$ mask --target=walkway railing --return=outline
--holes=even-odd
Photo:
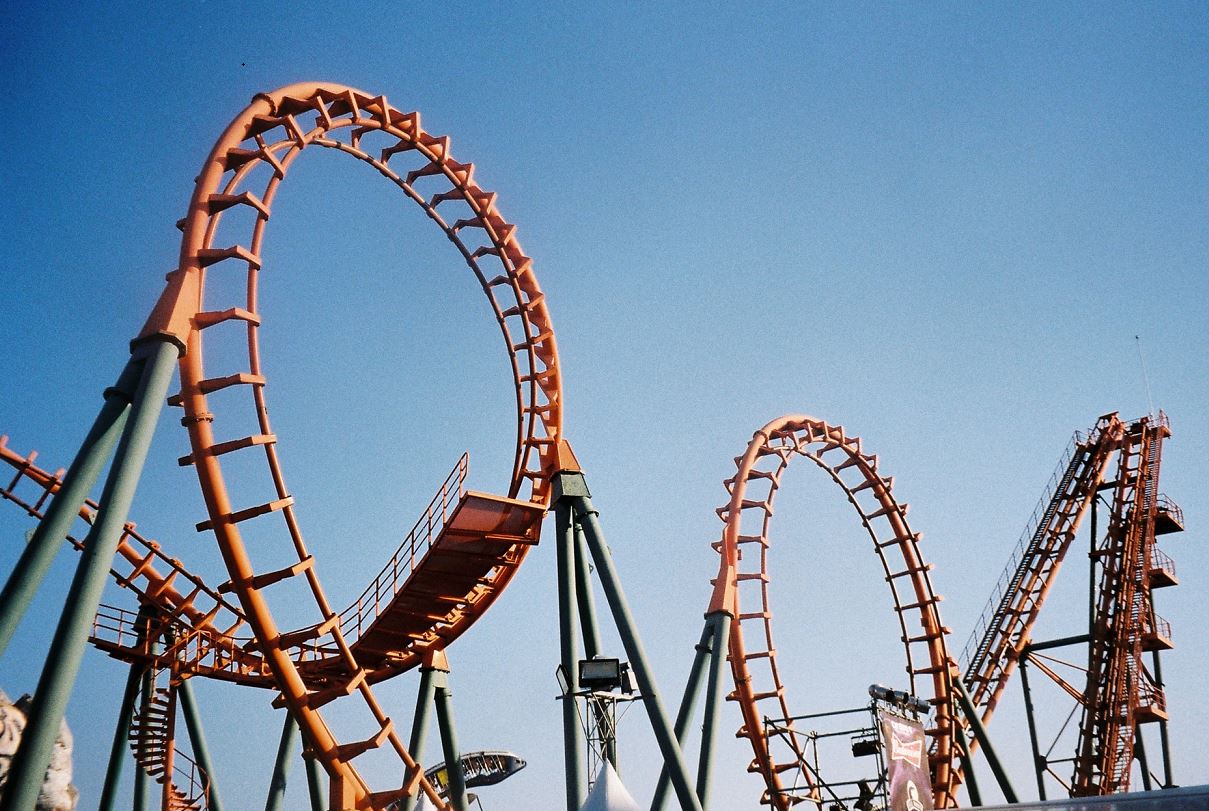
[[[361,635],[393,600],[430,548],[433,542],[439,535],[465,491],[464,481],[468,471],[468,453],[464,453],[452,469],[423,513],[389,561],[355,601],[340,614],[340,629],[350,644]]]
[[[1072,460],[1078,450],[1088,439],[1082,432],[1076,431],[1071,438],[1026,525],[984,608],[982,613],[962,651],[960,661],[963,667],[969,668],[996,617],[1004,596],[1012,587],[1012,582],[1025,554],[1038,540],[1037,533],[1052,516],[1051,506],[1058,488],[1063,484]]]

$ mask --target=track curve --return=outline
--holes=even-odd
[[[180,363],[181,393],[173,402],[183,407],[193,453],[181,461],[195,467],[210,517],[197,528],[213,532],[231,578],[226,587],[238,598],[285,705],[296,715],[308,743],[332,777],[332,804],[339,808],[382,808],[419,784],[430,799],[444,807],[422,775],[372,693],[366,671],[360,668],[321,585],[313,558],[305,544],[285,482],[266,405],[266,380],[259,349],[258,283],[262,245],[275,194],[294,160],[309,145],[335,149],[370,165],[404,192],[450,239],[487,294],[509,353],[517,399],[516,453],[507,495],[544,505],[548,499],[548,476],[562,432],[562,394],[557,349],[550,317],[530,262],[515,239],[515,228],[498,213],[495,195],[474,183],[474,167],[452,159],[448,136],[433,136],[421,129],[419,113],[394,110],[385,98],[334,84],[298,84],[257,96],[220,137],[199,175],[182,230],[180,264],[136,341],[167,335],[185,350]],[[277,625],[267,594],[278,582],[303,577],[313,597],[317,616],[312,625],[284,632]],[[340,744],[319,713],[320,705],[359,693],[373,718],[367,738]],[[403,786],[383,792],[370,791],[351,761],[363,752],[385,746],[396,751],[408,774]],[[237,508],[222,470],[229,455],[263,454],[269,477],[255,496],[244,494]],[[219,391],[243,389],[249,393],[257,433],[219,436],[225,418],[209,399]],[[257,552],[274,542],[292,563],[270,571],[256,571],[239,525],[255,521],[259,532],[270,515],[281,519],[273,542],[257,537]],[[247,368],[206,370],[202,333],[208,341],[237,339],[246,346]],[[230,272],[240,266],[246,273],[246,293],[236,300],[216,301],[205,293],[207,273]],[[465,630],[495,599],[516,571],[516,566],[497,569],[476,612],[469,612],[443,636],[442,646]],[[298,650],[308,647],[339,657],[341,679],[306,677]],[[224,214],[235,213],[252,220],[249,232],[237,241],[215,244]],[[381,149],[371,155],[367,142],[377,140]],[[528,547],[514,550],[518,565]]]
[[[892,480],[879,474],[877,457],[862,453],[860,438],[846,436],[843,428],[806,415],[789,415],[773,420],[755,433],[744,454],[736,459],[736,475],[724,483],[730,498],[717,512],[725,526],[721,540],[714,545],[721,558],[710,609],[728,611],[733,616],[728,651],[736,691],[728,697],[738,703],[744,720],[737,734],[751,741],[754,757],[749,769],[761,773],[767,787],[761,802],[783,810],[802,800],[787,795],[787,789],[813,789],[816,783],[805,767],[804,748],[791,721],[783,737],[790,756],[778,760],[762,719],[791,717],[774,644],[769,586],[770,525],[781,477],[793,457],[804,457],[826,472],[845,494],[870,537],[884,569],[900,627],[912,694],[927,696],[933,708],[927,732],[932,739],[933,788],[937,807],[951,805],[955,778],[950,764],[954,743],[952,677],[955,666],[945,646],[949,630],[942,624],[935,595],[919,545],[919,535],[911,531],[906,519],[907,505],[899,503],[891,493]],[[759,605],[740,606],[740,582],[758,581]]]

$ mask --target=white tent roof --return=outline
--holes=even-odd
[[[592,789],[580,811],[642,811],[622,783],[618,775],[609,762],[604,760]]]

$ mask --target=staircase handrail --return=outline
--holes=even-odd
[[[981,653],[980,648],[989,643],[987,632],[1005,596],[1009,591],[1026,551],[1041,541],[1037,534],[1043,529],[1042,522],[1046,520],[1057,489],[1065,479],[1072,461],[1079,448],[1093,441],[1097,436],[1096,430],[1087,435],[1080,431],[1075,431],[1060,457],[1059,461],[1032,513],[988,599],[981,615],[962,650],[960,661],[968,677],[977,656]]]

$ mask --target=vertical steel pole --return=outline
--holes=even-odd
[[[325,811],[326,805],[324,798],[328,792],[324,783],[326,776],[314,757],[303,757],[308,779],[308,789],[312,811]]]
[[[78,671],[93,620],[129,510],[179,353],[178,348],[165,340],[146,345],[148,353],[127,424],[123,432],[102,495],[98,515],[85,540],[85,546],[35,694],[21,746],[13,762],[5,796],[0,802],[2,811],[25,811],[35,804]]]
[[[601,644],[590,578],[587,546],[582,527],[577,520],[575,526],[575,575],[577,604],[583,638],[584,654],[586,659],[592,659],[601,653]]]
[[[601,653],[602,648],[596,614],[588,561],[589,556],[583,531],[578,521],[575,521],[575,564],[576,594],[585,658],[592,659]],[[605,736],[603,742],[604,756],[617,771],[618,765],[616,737],[615,732]],[[615,727],[615,719],[611,719],[600,703],[590,702],[598,729],[604,727]]]
[[[448,799],[455,811],[468,811],[465,781],[450,700],[451,696],[446,673],[438,671],[434,675],[434,701],[448,780]]]
[[[135,701],[138,696],[145,667],[138,663],[133,663],[130,667],[112,743],[106,775],[98,805],[98,811],[114,811],[117,789],[124,763],[128,755],[128,741]]]
[[[0,656],[2,656],[71,527],[104,466],[125,425],[129,406],[138,383],[143,364],[133,359],[127,363],[114,387],[106,389],[104,404],[53,498],[0,593]]]
[[[1038,791],[1038,798],[1041,802],[1046,800],[1044,781],[1046,762],[1040,753],[1035,722],[1034,706],[1032,700],[1032,696],[1027,674],[1027,663],[1030,650],[1026,647],[1022,652],[1019,658],[1019,668],[1027,721],[1033,758],[1034,768]]]
[[[711,650],[711,638],[714,632],[713,624],[707,616],[699,642],[695,647],[694,657],[675,723],[674,732],[678,741],[683,743],[699,692],[704,669],[704,663]],[[666,763],[661,770],[657,783],[651,806],[651,811],[661,811],[665,803],[667,791],[670,784]]]
[[[981,797],[972,759],[963,729],[958,728],[954,739],[957,745],[968,795],[971,805],[976,807],[982,805]]]
[[[556,477],[555,492],[557,572],[559,603],[560,661],[568,687],[562,698],[564,757],[566,776],[566,811],[578,811],[584,798],[584,780],[582,759],[585,743],[577,712],[578,671],[577,608],[575,581],[575,514],[570,500],[561,497],[558,489],[560,478]]]
[[[724,685],[722,671],[726,658],[732,616],[727,612],[716,612],[712,618],[714,626],[706,700],[702,730],[702,736],[697,777],[696,790],[702,809],[708,808],[708,797],[709,779],[711,770],[714,738],[717,729],[718,709],[723,698]]]
[[[183,712],[195,760],[206,776],[209,788],[207,806],[207,811],[222,811],[222,805],[217,786],[213,764],[208,748],[201,719],[192,689],[191,680],[183,679],[176,689],[182,701]]]
[[[287,710],[280,739],[274,768],[270,782],[269,792],[265,807],[266,811],[279,811],[286,792],[288,774],[292,759],[292,753],[297,743],[299,728],[293,716]]]
[[[692,785],[677,741],[661,700],[639,635],[588,492],[582,474],[562,472],[555,477],[565,498],[569,497],[575,512],[583,524],[587,542],[616,625],[639,686],[652,728],[664,760],[670,771],[670,778],[683,811],[701,811],[700,803]]]
[[[1018,803],[1017,796],[990,740],[985,727],[978,716],[961,679],[954,677],[952,681],[953,688],[961,705],[963,712],[973,731],[979,743],[1006,802],[1010,804]]]
[[[131,664],[112,743],[107,772],[98,806],[98,811],[113,811],[117,790],[125,760],[129,755],[129,733],[132,723],[135,706],[147,667],[144,663],[136,662]],[[152,609],[144,603],[135,622],[140,644],[150,645],[146,637]]]
[[[1159,720],[1159,726],[1161,755],[1163,762],[1163,788],[1171,788],[1175,787],[1173,775],[1167,720]],[[1159,690],[1165,690],[1163,678],[1159,651],[1152,651],[1152,669],[1155,683]],[[1153,595],[1152,597],[1152,612],[1153,610]]]
[[[1138,762],[1143,783],[1143,790],[1148,791],[1152,790],[1152,782],[1141,727],[1140,725],[1135,724],[1134,728],[1135,742],[1134,748],[1136,757]]]
[[[433,701],[434,694],[433,679],[434,668],[431,662],[425,661],[421,668],[420,682],[410,736],[408,751],[419,765],[422,761],[429,716],[429,708]],[[420,794],[418,790],[416,794],[405,798],[400,811],[412,811],[418,803]]]
[[[149,776],[143,765],[143,759],[146,755],[148,744],[148,737],[144,728],[140,733],[137,743],[136,762],[132,807],[133,811],[145,811],[148,780]],[[151,667],[146,667],[143,672],[141,689],[140,708],[147,707],[154,693],[154,674]],[[152,646],[156,644],[153,639]]]
[[[1093,646],[1092,641],[1095,637],[1096,631],[1097,595],[1097,580],[1096,576],[1098,527],[1098,504],[1100,497],[1098,492],[1094,492],[1092,498],[1090,520],[1089,576],[1088,599],[1088,668],[1090,672],[1092,666]]]

